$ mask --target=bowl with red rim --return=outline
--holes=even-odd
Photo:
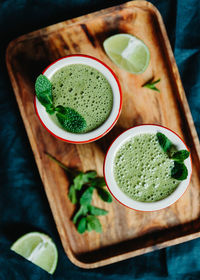
[[[125,206],[134,210],[143,211],[151,211],[160,210],[169,206],[176,202],[185,192],[190,182],[192,171],[192,165],[191,156],[185,159],[184,163],[188,170],[188,175],[186,179],[180,182],[176,189],[168,196],[164,199],[152,202],[143,202],[137,201],[131,198],[122,191],[115,180],[114,173],[114,160],[117,152],[124,143],[128,141],[132,138],[137,135],[150,133],[151,134],[155,134],[159,132],[163,134],[176,146],[177,150],[189,150],[184,142],[176,133],[169,129],[165,127],[157,125],[147,124],[149,125],[141,125],[133,127],[127,130],[118,136],[113,142],[110,146],[105,157],[104,162],[104,169],[103,167],[105,181],[108,188],[110,192],[116,200]]]
[[[55,73],[62,68],[69,65],[76,64],[82,64],[87,65],[94,68],[100,72],[106,78],[110,85],[112,89],[113,95],[113,105],[110,114],[104,123],[103,123],[97,128],[93,130],[86,133],[72,133],[65,130],[54,122],[51,116],[46,112],[45,107],[41,104],[36,96],[34,102],[36,112],[38,117],[44,128],[54,136],[64,141],[77,144],[93,142],[99,139],[109,132],[113,127],[117,121],[120,115],[122,106],[122,94],[120,85],[118,80],[113,70],[100,60],[94,57],[86,55],[71,55],[61,58],[57,60],[51,64],[44,70],[42,74],[46,76],[50,80]]]

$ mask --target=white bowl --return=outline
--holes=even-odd
[[[90,56],[84,55],[70,55],[63,58],[57,60],[50,65],[43,71],[43,75],[45,75],[49,80],[54,75],[56,71],[65,66],[72,64],[82,64],[90,66],[94,68],[103,74],[109,83],[112,89],[113,93],[113,107],[110,114],[108,118],[101,126],[94,130],[86,133],[81,134],[77,134],[68,132],[57,125],[56,124],[49,115],[36,97],[35,98],[35,106],[36,112],[43,126],[53,135],[58,138],[67,142],[79,144],[80,143],[88,143],[96,140],[100,138],[110,131],[117,121],[119,117],[121,111],[122,103],[122,94],[119,82],[115,74],[108,66],[98,59]]]
[[[122,204],[130,208],[135,210],[146,211],[152,211],[159,210],[165,208],[169,206],[175,202],[183,195],[187,188],[189,184],[192,172],[191,156],[184,161],[185,164],[188,170],[188,177],[184,181],[180,181],[180,183],[173,193],[167,197],[161,200],[154,202],[142,202],[136,201],[131,198],[124,193],[118,186],[114,178],[114,174],[113,170],[114,164],[114,160],[116,153],[123,144],[133,137],[140,134],[149,133],[156,134],[158,131],[166,135],[172,143],[176,146],[178,150],[184,149],[188,150],[187,146],[181,138],[174,132],[169,129],[162,126],[156,125],[140,125],[135,127],[134,127],[127,130],[117,137],[111,145],[108,150],[104,162],[104,175],[107,186],[113,197],[117,200]]]

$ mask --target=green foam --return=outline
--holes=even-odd
[[[76,111],[85,119],[86,123],[86,128],[81,132],[83,133],[91,131],[99,127],[106,121],[110,114],[112,109],[113,103],[113,94],[112,89],[109,83],[105,77],[97,70],[92,67],[82,64],[71,64],[73,65],[66,66],[58,70],[51,78],[52,88],[53,102],[55,106],[61,105],[66,107],[70,107]]]
[[[168,156],[162,149],[155,134],[142,134],[134,137],[129,140],[122,145],[117,152],[114,161],[114,176],[117,184],[125,194],[135,200],[145,202],[154,202],[165,198],[171,194],[177,187],[180,182],[172,178],[171,177],[171,169],[173,165],[173,161]]]

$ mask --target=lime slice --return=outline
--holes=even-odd
[[[135,74],[139,74],[144,72],[148,66],[149,64],[150,57],[150,53],[148,47],[142,41],[135,37],[129,34],[116,34],[106,39],[103,44],[106,53],[113,62],[118,66],[123,69]]]
[[[51,274],[55,271],[57,264],[58,256],[57,249],[50,237],[42,233],[36,232],[31,232],[21,237],[11,246],[11,250],[12,250],[25,258],[33,263],[37,265]]]

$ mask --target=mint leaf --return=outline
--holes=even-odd
[[[78,223],[77,225],[77,229],[80,234],[84,233],[86,231],[86,227],[87,223],[86,217],[82,217]]]
[[[89,215],[86,217],[87,221],[87,230],[89,231],[93,230],[99,233],[103,232],[102,231],[102,227],[100,222],[98,218],[94,216],[90,215]]]
[[[189,151],[185,150],[179,150],[181,151],[177,151],[177,152],[173,154],[172,159],[174,159],[174,160],[182,162],[189,157],[190,153]]]
[[[46,105],[46,109],[47,113],[51,115],[54,114],[55,111],[54,108],[53,104],[49,104],[51,105]]]
[[[74,185],[71,185],[69,189],[68,198],[69,196],[70,201],[74,204],[76,204],[78,200],[77,197],[77,193],[75,188]]]
[[[77,190],[81,190],[82,186],[85,184],[89,183],[92,179],[96,177],[97,175],[96,171],[90,171],[86,173],[81,172],[74,178],[73,182],[75,186],[75,187]]]
[[[188,171],[186,165],[185,167],[184,163],[179,163],[181,162],[174,161],[174,166],[171,170],[171,177],[176,179],[179,180],[184,180],[186,179],[188,175]]]
[[[160,145],[162,148],[164,152],[166,152],[171,148],[172,144],[170,140],[163,134],[159,132],[156,134],[156,135]]]
[[[91,204],[92,198],[93,193],[94,189],[93,187],[90,187],[86,189],[83,193],[80,199],[80,204],[83,205],[87,205]]]
[[[76,111],[73,109],[68,107],[64,107],[60,105],[55,108],[56,114],[56,116],[60,124],[63,128],[69,132],[76,133],[81,133],[84,129],[86,126],[86,122],[84,118]]]
[[[46,76],[42,75],[39,75],[37,79],[36,78],[35,87],[36,95],[41,104],[46,108],[47,112],[50,112],[52,115],[53,102],[52,91],[52,87],[51,83]]]
[[[151,79],[141,86],[149,89],[159,92],[161,91],[155,86],[159,81],[160,83],[160,79],[159,79],[155,81],[153,81],[153,78]]]
[[[88,209],[91,215],[98,216],[102,215],[106,215],[108,212],[108,211],[94,206],[90,205],[89,204]]]
[[[111,203],[112,201],[112,197],[109,192],[102,188],[98,188],[97,191],[97,192],[99,196],[104,202]]]
[[[87,223],[86,221],[87,225],[86,223],[86,230],[89,232],[91,232],[93,229],[88,222],[86,218]]]
[[[78,220],[81,216],[85,216],[88,212],[88,207],[85,205],[81,205],[79,209],[76,213],[73,218],[73,223],[76,224]]]
[[[106,185],[104,177],[98,177],[94,178],[91,182],[90,185],[96,188],[100,188],[106,186]]]

